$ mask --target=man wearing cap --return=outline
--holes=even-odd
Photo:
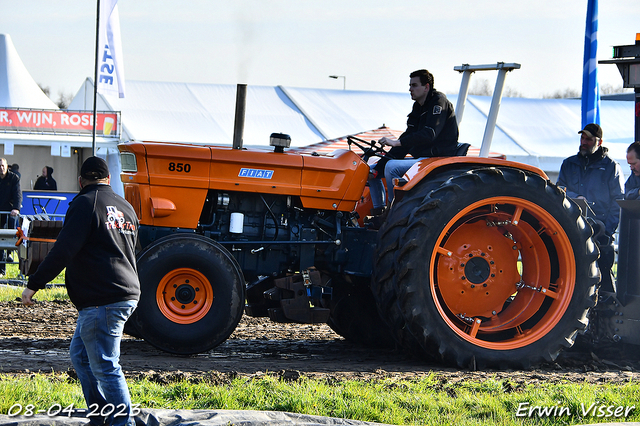
[[[60,273],[66,267],[65,282],[70,299],[78,310],[76,329],[70,345],[70,357],[78,376],[89,411],[95,413],[104,413],[107,417],[90,417],[90,424],[133,425],[130,396],[124,375],[119,364],[120,343],[125,323],[136,307],[140,292],[136,266],[135,249],[137,239],[138,219],[131,205],[111,189],[108,165],[99,157],[90,157],[83,163],[79,180],[81,190],[69,205],[63,226],[53,247],[39,266],[36,272],[29,277],[28,284],[22,295],[22,304],[33,305],[32,296]]]
[[[598,263],[601,273],[601,288],[605,291],[614,291],[613,281],[611,271],[615,257],[613,242],[613,237],[619,222],[619,206],[616,201],[624,197],[623,189],[624,185],[623,175],[620,165],[608,156],[608,149],[602,146],[603,138],[603,130],[597,123],[587,124],[581,132],[579,153],[564,160],[561,167],[557,184],[566,191],[568,198],[584,198],[595,215],[595,219],[604,223],[604,232],[598,236],[598,244],[601,252]]]

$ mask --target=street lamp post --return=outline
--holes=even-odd
[[[343,90],[346,90],[346,76],[332,75],[330,75],[329,78],[335,79],[342,78],[343,80]]]

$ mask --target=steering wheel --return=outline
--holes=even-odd
[[[368,141],[358,138],[354,136],[348,136],[347,139],[350,148],[352,143],[363,151],[362,159],[366,162],[371,156],[385,157],[386,153],[384,146],[378,140],[374,140]]]

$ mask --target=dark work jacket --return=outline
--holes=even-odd
[[[90,185],[83,188],[70,204],[66,214],[64,224],[54,245],[35,273],[30,276],[27,287],[33,290],[42,289],[66,267],[65,281],[70,299],[78,310],[91,306],[100,306],[128,300],[139,300],[140,288],[137,273],[135,251],[138,229],[138,220],[134,210],[128,202],[114,192],[109,185]]]
[[[53,172],[53,168],[47,166],[47,177],[41,176],[37,179],[33,189],[36,190],[50,190],[57,191],[57,184],[55,180],[52,176]]]
[[[637,176],[634,174],[632,172],[630,176],[625,183],[625,199],[632,200],[636,200],[640,199],[640,193],[639,195],[640,187],[640,176]]]
[[[20,210],[22,205],[22,193],[20,187],[20,179],[15,173],[8,171],[4,179],[0,179],[0,211],[9,211],[13,209]]]
[[[619,221],[619,206],[616,201],[623,198],[623,177],[620,165],[609,157],[607,148],[601,146],[596,152],[586,157],[579,154],[569,157],[562,162],[557,184],[565,189],[568,197],[573,198],[584,196],[597,218],[605,224],[605,231],[607,235],[611,236],[617,228]]]
[[[390,150],[388,154],[391,158],[402,159],[408,154],[415,158],[445,156],[454,155],[457,148],[459,131],[453,106],[443,93],[431,90],[422,107],[418,102],[414,103],[412,111],[408,116],[406,131],[399,138],[401,145]]]

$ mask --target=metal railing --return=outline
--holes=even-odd
[[[9,211],[0,211],[0,264],[4,270],[5,264],[18,264],[17,249],[16,245],[17,240],[16,233],[17,227],[19,220],[19,216],[11,216]]]
[[[30,215],[25,215],[11,216],[9,211],[0,211],[0,265],[15,264],[19,264],[17,253],[18,248],[16,244],[18,240],[16,232],[25,220],[31,221],[36,220],[64,220],[64,214],[47,214],[43,213]]]

